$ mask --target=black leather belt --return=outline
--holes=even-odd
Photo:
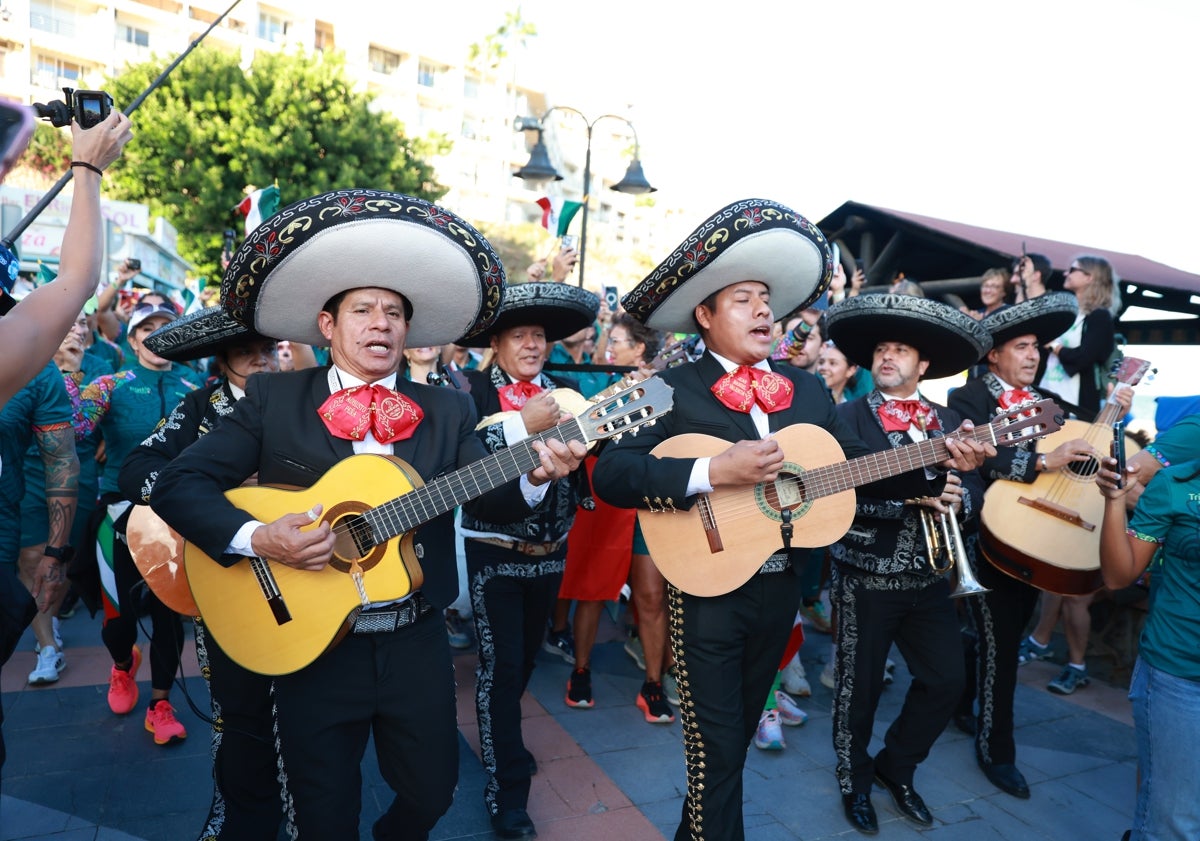
[[[433,610],[433,605],[418,592],[406,601],[400,604],[360,612],[353,623],[352,634],[390,633],[412,624],[420,618]]]

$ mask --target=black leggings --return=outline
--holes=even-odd
[[[102,639],[115,663],[129,662],[138,634],[138,617],[144,609],[150,616],[152,629],[150,655],[152,689],[164,691],[169,690],[179,666],[183,644],[183,630],[180,616],[162,603],[145,585],[121,533],[113,542],[113,568],[120,612],[118,617],[106,618],[102,630]]]

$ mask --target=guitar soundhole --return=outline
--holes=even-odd
[[[807,511],[804,486],[802,478],[799,474],[785,471],[781,471],[776,480],[772,482],[761,484],[760,489],[761,497],[760,504],[765,504],[778,520],[778,512],[786,508],[794,512],[802,508]]]
[[[361,513],[361,507],[355,508],[352,503],[345,503],[331,509],[323,519],[330,524],[335,536],[335,543],[330,566],[343,573],[349,573],[353,561],[357,560],[364,570],[368,570],[375,566],[382,559],[386,545],[375,545],[371,525]]]
[[[1089,457],[1086,461],[1074,462],[1068,464],[1064,469],[1071,474],[1072,478],[1089,481],[1093,480],[1099,467],[1099,461],[1094,457]]]

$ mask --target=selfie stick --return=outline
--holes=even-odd
[[[0,240],[0,246],[13,250],[17,240],[32,223],[57,196],[74,175],[70,166],[66,171],[42,198],[37,202],[17,225]],[[164,82],[169,75],[242,0],[236,0],[169,65],[158,76],[123,112],[128,116],[135,112],[145,99]]]

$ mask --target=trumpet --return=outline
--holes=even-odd
[[[955,598],[985,593],[990,591],[978,582],[971,567],[957,518],[953,513],[943,514],[920,505],[919,512],[930,566],[935,573],[942,575],[957,567],[957,584],[950,597]],[[920,500],[907,500],[918,504]]]

